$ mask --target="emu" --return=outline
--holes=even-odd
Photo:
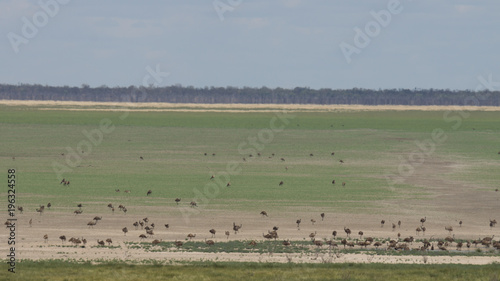
[[[344,227],[344,230],[347,235],[347,237],[350,237],[351,231],[349,228]]]
[[[241,227],[242,229],[242,224],[238,225],[235,224],[235,222],[233,222],[233,229],[235,232],[236,235],[237,233],[238,232]]]
[[[313,243],[317,246],[319,247],[323,246],[323,245],[322,241],[313,239]]]
[[[445,230],[447,230],[451,235],[452,230],[453,232],[453,227],[451,226],[445,226]]]

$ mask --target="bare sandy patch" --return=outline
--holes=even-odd
[[[306,104],[208,104],[186,103],[140,103],[106,102],[70,101],[50,101],[28,100],[0,100],[0,105],[13,106],[23,106],[36,108],[42,110],[63,110],[96,111],[142,111],[146,112],[151,111],[208,112],[274,112],[284,110],[290,111],[319,112],[360,111],[409,111],[413,110],[420,111],[479,111],[500,111],[500,107],[486,106],[417,106],[395,105],[344,105],[336,104],[328,105]]]

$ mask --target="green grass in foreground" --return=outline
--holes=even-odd
[[[63,280],[213,280],[365,280],[428,280],[432,281],[447,280],[500,280],[500,266],[496,264],[483,266],[465,265],[406,265],[372,264],[290,264],[230,263],[218,263],[206,262],[181,265],[133,265],[117,262],[112,262],[95,265],[88,263],[77,263],[58,261],[45,261],[39,262],[26,261],[18,263],[15,274],[8,274],[6,269],[0,280],[48,280],[52,281]]]

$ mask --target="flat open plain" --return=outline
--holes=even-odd
[[[271,105],[122,104],[77,102],[0,101],[0,129],[2,133],[0,150],[1,170],[7,178],[7,169],[16,169],[16,205],[24,208],[23,214],[17,211],[16,250],[19,259],[110,260],[140,262],[145,260],[172,261],[230,261],[324,263],[438,263],[485,264],[500,261],[499,250],[479,244],[466,248],[466,242],[491,237],[497,242],[500,235],[500,225],[490,226],[490,220],[500,219],[500,164],[500,108],[448,107]],[[423,247],[422,239],[429,239],[436,249],[430,250],[387,250],[387,241],[398,240],[398,232],[402,239],[413,236],[415,241],[406,245],[410,249]],[[353,232],[346,241],[356,243],[371,237],[383,244],[379,247],[357,245],[345,251],[341,241],[346,237],[344,226]],[[154,235],[142,240],[138,236],[147,232],[132,225],[147,217],[149,227],[154,223]],[[85,247],[60,240],[61,235],[87,240]],[[263,238],[275,226],[279,227],[276,241]],[[439,251],[437,243],[449,236],[455,240]],[[326,245],[334,230],[338,232],[333,248]],[[98,246],[97,240],[113,239],[109,246]],[[311,242],[310,233],[324,245],[318,247]],[[93,226],[86,225],[97,216],[103,218]],[[415,231],[422,226],[421,218],[425,218],[425,233]],[[7,202],[0,206],[6,220]],[[233,229],[233,223],[242,226],[236,235]],[[7,253],[7,243],[1,243],[0,250]],[[162,240],[158,246],[150,245],[154,239]],[[214,240],[215,246],[206,245],[205,240]],[[174,241],[182,241],[184,245],[176,248]],[[292,245],[287,247],[281,244],[288,239]],[[35,210],[43,205],[45,209],[41,214]],[[118,209],[119,204],[126,207],[126,213]],[[189,233],[197,235],[191,240],[186,239]],[[463,242],[463,247],[457,251],[457,242]],[[7,233],[3,232],[0,236],[6,242]],[[63,177],[70,185],[60,184]],[[448,226],[454,227],[451,233],[444,228]],[[209,229],[216,229],[215,237],[210,233]],[[301,218],[300,230],[295,222]],[[254,239],[257,246],[248,245]],[[197,207],[189,206],[195,200]]]

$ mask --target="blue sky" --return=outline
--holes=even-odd
[[[78,86],[82,84],[117,86],[141,85],[143,77],[147,74],[146,67],[160,65],[160,70],[171,73],[159,86],[178,84],[186,86],[284,87],[338,88],[415,88],[474,89],[478,83],[477,77],[492,74],[494,82],[500,80],[500,1],[449,1],[385,0],[361,1],[277,0],[273,1],[255,0],[110,1],[80,0],[0,0],[0,83],[30,83]],[[357,48],[357,53],[351,53],[349,63],[341,48],[341,44]],[[372,12],[390,16],[390,20],[376,21]],[[26,21],[36,27],[36,32],[26,33]],[[356,44],[363,35],[370,40],[367,44]],[[48,12],[41,6],[50,3]],[[356,33],[356,28],[364,34]]]

